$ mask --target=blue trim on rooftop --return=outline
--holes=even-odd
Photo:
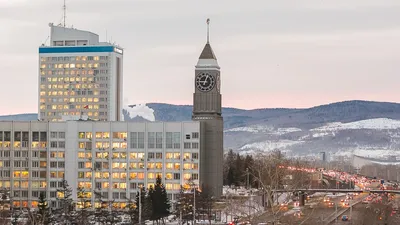
[[[115,47],[113,46],[54,46],[50,47],[39,47],[39,53],[74,53],[93,52],[115,52]]]

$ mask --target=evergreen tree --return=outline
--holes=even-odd
[[[131,221],[135,224],[139,223],[139,203],[140,201],[141,215],[141,222],[143,225],[145,221],[150,219],[152,212],[152,207],[150,198],[145,188],[140,188],[135,197],[135,201],[133,203],[131,200],[130,204],[128,200],[129,211],[128,211],[131,218]],[[139,190],[140,192],[140,198],[139,195]]]
[[[72,222],[73,218],[72,211],[73,213],[74,209],[72,197],[72,189],[68,184],[68,183],[64,178],[62,181],[62,186],[58,189],[57,190],[58,195],[57,196],[57,200],[60,204],[61,207],[52,211],[50,219],[50,222],[57,222],[62,224],[66,224]]]
[[[234,171],[235,171],[234,175],[235,175],[234,183],[236,186],[240,186],[245,184],[245,173],[244,162],[242,158],[239,154],[236,154],[235,161],[235,166]]]
[[[88,197],[87,193],[83,187],[78,187],[77,190],[77,204],[80,209],[79,210],[77,218],[75,218],[75,222],[76,222],[79,224],[88,224],[88,217],[90,216],[90,212],[89,209],[91,206],[91,201]]]
[[[163,184],[160,176],[158,176],[156,180],[156,183],[154,189],[151,188],[149,191],[149,194],[151,198],[152,202],[152,207],[153,211],[152,216],[152,220],[156,220],[158,224],[160,218],[162,221],[164,225],[164,218],[170,215],[170,207],[171,207],[169,199],[168,199],[166,190]]]
[[[94,191],[95,199],[96,203],[98,204],[95,209],[94,214],[96,222],[100,223],[101,224],[106,222],[109,215],[109,209],[108,211],[109,202],[104,200],[104,196],[102,196],[101,192]]]
[[[41,225],[45,225],[49,224],[49,210],[47,201],[43,192],[40,192],[39,198],[38,201],[38,211],[36,221]]]
[[[233,185],[235,182],[235,161],[235,154],[234,154],[232,149],[230,149],[227,155],[224,164],[225,162],[225,166],[224,166],[226,174],[224,177],[225,177],[225,184],[228,185]]]
[[[215,219],[214,216],[212,209],[213,210],[214,199],[213,195],[212,190],[209,186],[202,185],[202,187],[201,191],[198,196],[199,196],[198,200],[196,200],[196,210],[200,211],[198,212],[207,216],[207,218],[201,218],[204,219],[209,220],[209,221],[211,225],[211,220]]]
[[[178,199],[175,212],[177,217],[182,219],[182,224],[184,224],[188,222],[193,220],[193,212],[194,198],[193,189],[185,190],[182,186],[180,192]],[[200,208],[202,207],[200,203],[199,205],[200,198],[201,200],[200,192],[196,190],[196,204],[195,202],[196,207],[196,211],[199,212],[203,209]]]

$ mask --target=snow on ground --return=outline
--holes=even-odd
[[[272,131],[274,128],[271,126],[264,126],[258,125],[256,126],[242,127],[238,127],[225,130],[224,132],[242,132],[259,133],[264,133],[270,131]]]
[[[130,118],[134,118],[138,116],[142,117],[147,120],[151,121],[155,121],[154,110],[150,108],[145,104],[135,104],[137,105],[133,105],[129,106],[127,104],[124,108],[128,113],[130,117]]]
[[[325,126],[320,127],[318,128],[312,129],[309,131],[331,131],[349,129],[376,129],[380,130],[387,129],[399,129],[400,127],[400,121],[386,118],[374,118],[376,119],[371,119],[358,121],[347,123],[336,122],[334,123],[330,123]]]
[[[225,130],[224,132],[240,132],[259,133],[266,133],[270,134],[281,135],[289,133],[297,132],[302,131],[302,129],[293,127],[285,128],[278,128],[276,130],[273,126],[269,126],[257,125],[256,126],[242,127],[238,127]]]
[[[393,156],[391,155],[400,156],[400,151],[393,150],[389,150],[369,149],[356,149],[354,150],[341,150],[335,153],[332,153],[332,155],[336,157],[341,156],[348,157],[352,157],[352,155],[356,155],[365,157],[383,159],[387,159],[388,156]]]
[[[333,132],[322,132],[320,133],[313,133],[312,136],[314,138],[322,137],[327,136],[335,136],[335,133]]]
[[[286,134],[289,133],[298,132],[302,131],[302,129],[293,127],[289,127],[291,128],[278,128],[276,132],[275,133],[275,134],[280,135]]]
[[[263,142],[259,142],[248,144],[247,144],[241,147],[240,150],[252,150],[271,151],[277,149],[283,150],[281,149],[294,145],[299,144],[304,142],[305,141],[300,141],[284,140],[274,141],[268,140]]]

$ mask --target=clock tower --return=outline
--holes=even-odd
[[[220,75],[220,68],[218,64],[217,59],[211,47],[209,40],[209,24],[210,20],[208,18],[207,23],[207,42],[200,56],[197,64],[195,68],[195,80],[194,78],[195,91],[193,97],[193,107],[192,120],[196,121],[200,121],[201,125],[200,164],[200,187],[206,187],[212,191],[213,196],[218,197],[222,196],[223,180],[223,122],[221,102]]]

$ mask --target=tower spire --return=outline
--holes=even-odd
[[[210,23],[210,19],[208,18],[206,22],[207,22],[207,44],[209,44],[209,36],[210,38],[209,31]]]
[[[63,9],[63,26],[65,29],[66,25],[66,0],[64,0]]]

